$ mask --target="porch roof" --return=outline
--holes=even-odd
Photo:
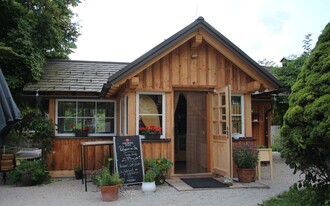
[[[140,57],[117,72],[113,75],[109,77],[108,81],[103,87],[101,92],[101,96],[105,96],[111,87],[112,84],[114,84],[123,79],[136,70],[159,55],[166,50],[170,48],[181,40],[188,35],[194,32],[199,29],[203,29],[214,37],[218,41],[231,51],[238,56],[249,65],[253,68],[276,88],[281,88],[282,84],[271,74],[265,69],[256,62],[239,48],[228,39],[209,24],[205,21],[203,17],[200,17],[192,23],[178,32],[155,47]]]
[[[41,79],[37,82],[33,84],[29,84],[24,87],[24,91],[29,92],[92,92],[99,93],[104,85],[107,81],[109,77],[127,65],[129,63],[113,62],[82,61],[66,60],[47,60]]]

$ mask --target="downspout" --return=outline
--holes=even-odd
[[[265,112],[265,117],[264,115],[265,123],[265,132],[264,136],[265,134],[265,140],[266,146],[268,149],[269,145],[268,142],[269,136],[269,132],[268,127],[269,129],[268,124],[268,115],[273,109],[273,104],[271,103],[270,102],[271,108]]]

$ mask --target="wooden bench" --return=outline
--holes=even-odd
[[[1,154],[0,159],[0,170],[3,174],[3,183],[6,184],[7,176],[6,172],[8,172],[15,169],[16,165],[16,163],[15,154]]]

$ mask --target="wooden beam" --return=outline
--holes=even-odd
[[[203,39],[202,35],[198,34],[193,38],[193,41],[191,46],[192,48],[196,48],[202,43],[202,39]]]
[[[138,87],[139,83],[139,77],[134,77],[129,80],[128,81],[128,88],[132,90],[134,90]]]
[[[252,82],[247,83],[247,89],[246,87],[247,91],[252,92],[260,89],[261,84],[260,83],[256,81],[252,81]]]

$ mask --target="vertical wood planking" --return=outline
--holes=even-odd
[[[186,43],[180,47],[180,60],[179,64],[180,64],[179,78],[180,78],[179,82],[181,85],[185,85],[187,84],[188,68],[188,44]]]
[[[161,85],[162,81],[161,76],[161,72],[160,61],[157,61],[153,66],[153,73],[152,71],[153,75],[152,77],[153,83],[153,88],[156,89],[161,89]]]
[[[152,79],[153,77],[152,66],[150,67],[148,67],[145,72],[146,73],[145,78],[145,88],[152,89],[153,85],[153,79]]]
[[[199,63],[198,68],[198,85],[207,85],[207,81],[206,79],[207,75],[206,66],[206,61],[205,46],[206,45],[202,44],[201,45],[199,49],[198,62]]]
[[[180,82],[180,62],[179,49],[175,49],[171,54],[171,60],[172,74],[171,78],[172,80],[172,84],[179,84]]]
[[[169,89],[171,88],[170,81],[170,55],[168,55],[164,57],[162,61],[162,71],[163,87],[165,89]]]

